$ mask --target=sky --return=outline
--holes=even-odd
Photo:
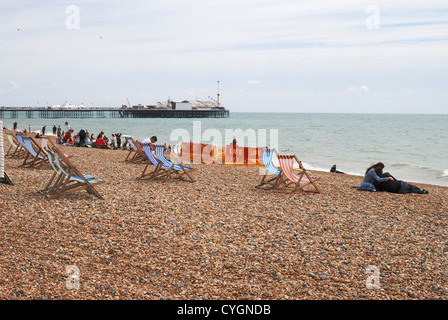
[[[41,107],[63,103],[110,107],[126,104],[152,104],[169,99],[176,101],[215,98],[220,94],[220,103],[233,112],[411,113],[448,114],[448,0],[407,1],[361,0],[190,0],[136,0],[120,1],[112,0],[58,1],[0,0],[0,105],[11,107]]]

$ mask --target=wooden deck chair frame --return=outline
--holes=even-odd
[[[81,190],[85,190],[89,193],[94,195],[100,199],[104,199],[101,195],[95,188],[95,186],[104,182],[102,179],[94,179],[93,177],[82,175],[78,168],[72,164],[70,160],[59,150],[53,146],[54,162],[61,172],[60,176],[50,189],[47,195],[50,199],[60,198],[62,195]]]
[[[147,163],[141,175],[138,179],[145,180],[155,180],[166,179],[169,167],[167,166],[153,154],[152,147],[150,144],[141,144],[138,142],[136,142],[137,147],[140,146],[145,154]],[[150,166],[154,167],[153,170],[147,171]]]
[[[129,152],[125,160],[125,162],[131,163],[136,162],[141,162],[146,160],[145,157],[144,153],[142,153],[142,150],[139,150],[136,144],[136,141],[131,137],[125,137],[126,141],[128,142],[131,147]]]
[[[168,167],[164,181],[167,181],[172,179],[176,179],[185,181],[190,182],[195,182],[195,180],[191,177],[190,172],[196,170],[190,167],[186,167],[181,164],[177,164],[165,158],[166,145],[155,145],[155,154],[157,159],[161,161],[164,165]]]
[[[27,151],[24,161],[19,167],[33,167],[38,168],[48,164],[48,158],[46,153],[40,146],[32,137],[26,136],[22,136],[18,134],[17,138],[19,142]]]
[[[26,156],[26,150],[17,140],[16,136],[11,133],[12,132],[5,131],[6,136],[8,141],[10,145],[10,147],[4,157],[8,156],[12,158],[22,158]]]
[[[275,190],[282,192],[289,192],[291,193],[301,191],[320,193],[320,190],[317,184],[315,182],[320,178],[313,176],[311,176],[307,170],[303,166],[301,162],[296,155],[279,155],[278,157],[282,173],[281,179],[278,180],[276,186]],[[300,170],[298,173],[294,168],[294,162],[295,160],[299,166]]]
[[[259,184],[255,187],[260,189],[271,190],[275,188],[279,179],[280,179],[282,175],[282,171],[273,165],[272,160],[274,154],[278,155],[277,151],[273,147],[272,149],[264,147],[266,148],[262,148],[262,160],[265,168],[260,168],[265,170],[265,174],[263,175],[261,180]]]

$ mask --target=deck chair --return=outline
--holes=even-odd
[[[155,149],[155,155],[157,159],[161,161],[164,165],[168,167],[166,171],[166,176],[164,180],[165,181],[172,179],[176,179],[183,180],[189,182],[195,182],[195,180],[191,177],[190,172],[196,169],[190,167],[186,167],[181,164],[176,164],[165,158],[166,145],[154,145]]]
[[[21,145],[19,143],[16,138],[11,132],[5,131],[6,136],[8,141],[10,145],[10,147],[4,157],[8,156],[12,158],[23,158],[26,154],[26,149]]]
[[[125,162],[131,163],[132,162],[141,162],[146,160],[146,157],[142,149],[140,151],[136,144],[136,141],[131,137],[125,137],[126,141],[130,144],[131,147],[129,152],[125,160]]]
[[[101,199],[104,199],[94,187],[104,182],[103,180],[94,178],[90,176],[84,175],[78,170],[62,152],[55,147],[52,148],[54,157],[53,162],[56,166],[57,170],[55,173],[59,173],[59,175],[55,182],[50,181],[50,182],[47,186],[48,198],[52,199],[59,198],[63,195],[83,189]]]
[[[262,160],[265,167],[260,169],[265,171],[265,172],[259,184],[255,188],[261,188],[266,190],[270,190],[275,188],[278,182],[282,175],[282,171],[273,164],[272,159],[274,154],[278,155],[276,150],[264,147],[266,148],[262,148],[263,155],[262,156]]]
[[[55,155],[51,149],[44,147],[42,148],[46,151],[48,158],[48,160],[54,172],[52,176],[44,189],[39,192],[44,193],[50,193],[57,189],[57,187],[63,178],[67,176],[59,167],[56,163],[55,164],[56,159]],[[84,175],[84,177],[88,180],[94,180],[94,178],[90,175]],[[76,181],[76,178],[71,177],[71,181]]]
[[[142,144],[136,141],[136,146],[140,146],[145,154],[147,163],[141,175],[138,179],[156,180],[163,179],[167,178],[167,173],[170,167],[164,164],[161,160],[157,159],[153,152],[151,145],[146,143]],[[154,166],[153,170],[147,171],[150,166]]]
[[[48,158],[46,153],[33,138],[27,136],[23,136],[20,134],[16,134],[18,140],[21,145],[26,148],[27,152],[26,157],[25,155],[24,162],[19,167],[33,167],[38,168],[48,164]]]
[[[276,187],[277,191],[290,192],[304,191],[320,193],[320,190],[316,183],[315,183],[319,178],[315,176],[311,176],[307,170],[303,166],[301,162],[296,155],[279,155],[278,157],[282,173],[281,178],[276,182]],[[294,168],[294,162],[295,160],[299,166],[300,170],[298,173]]]

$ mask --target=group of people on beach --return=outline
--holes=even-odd
[[[57,132],[56,137],[56,141],[58,145],[81,147],[85,147],[116,150],[119,149],[125,150],[129,150],[131,147],[126,139],[122,140],[122,133],[112,133],[110,140],[103,131],[100,131],[97,136],[83,129],[78,132],[74,134],[74,130],[69,126],[68,122],[66,122],[66,131],[61,132]],[[153,144],[158,141],[156,136],[152,136],[152,137],[144,139],[141,143],[148,143]],[[169,146],[170,151],[172,146]],[[124,138],[128,136],[123,136]]]
[[[67,127],[67,131],[61,132],[57,132],[56,137],[56,141],[58,145],[81,147],[86,147],[106,149],[127,149],[126,143],[122,143],[121,133],[113,133],[111,138],[107,137],[104,131],[100,131],[95,137],[95,134],[82,129],[75,133],[73,129],[69,127],[66,122]]]

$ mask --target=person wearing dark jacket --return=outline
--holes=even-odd
[[[418,188],[417,186],[413,185],[401,180],[399,180],[394,177],[388,172],[383,173],[382,168],[375,168],[377,175],[381,178],[389,178],[389,180],[380,182],[376,181],[373,183],[378,191],[384,191],[393,193],[404,194],[409,193],[428,194],[428,190]]]

